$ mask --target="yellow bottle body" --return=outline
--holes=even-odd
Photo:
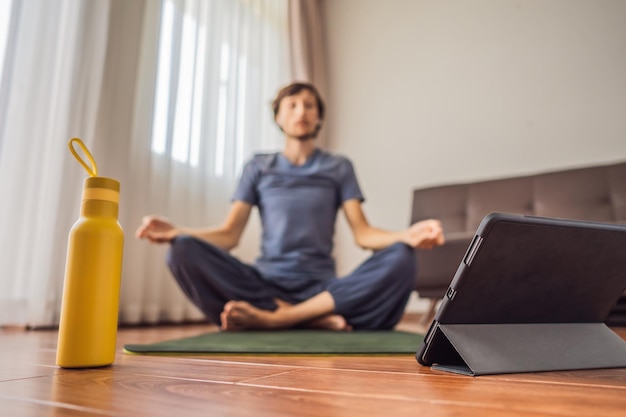
[[[86,178],[81,207],[81,216],[71,229],[69,236],[57,350],[57,365],[66,368],[82,368],[106,366],[112,364],[115,358],[124,237],[122,229],[117,219],[118,209],[119,183],[112,179],[101,177]]]

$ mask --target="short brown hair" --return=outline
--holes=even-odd
[[[297,94],[304,90],[309,90],[315,97],[317,102],[318,112],[318,116],[320,120],[324,118],[325,105],[318,91],[312,84],[303,82],[294,82],[280,89],[273,101],[272,106],[275,119],[279,110],[280,102],[286,97],[292,96]]]

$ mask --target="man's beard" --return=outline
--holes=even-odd
[[[309,140],[313,140],[318,135],[315,133],[310,133],[305,135],[294,137],[301,142],[305,142]]]
[[[321,123],[320,123],[316,125],[316,126],[312,131],[306,134],[300,136],[296,136],[296,139],[302,142],[305,142],[309,140],[315,139],[321,129]]]

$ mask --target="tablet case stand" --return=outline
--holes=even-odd
[[[535,324],[440,324],[434,329],[432,342],[438,346],[437,352],[431,352],[433,361],[432,368],[445,371],[474,376],[492,374],[590,369],[626,367],[626,343],[603,323],[539,323]]]

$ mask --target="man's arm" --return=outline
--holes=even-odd
[[[344,201],[342,206],[346,217],[354,236],[356,244],[363,248],[375,250],[384,248],[398,242],[402,242],[410,246],[417,248],[428,249],[443,244],[445,240],[441,226],[440,221],[431,219],[418,222],[406,229],[401,231],[389,231],[376,228],[371,226],[367,220],[361,206],[361,202],[355,199]]]
[[[221,226],[214,228],[196,228],[178,227],[168,220],[162,217],[152,215],[144,217],[141,224],[136,232],[136,237],[141,239],[145,238],[154,243],[163,243],[168,242],[178,236],[183,234],[190,235],[208,242],[227,251],[237,246],[247,223],[253,206],[241,201],[235,201],[232,205],[228,215],[225,221]]]

